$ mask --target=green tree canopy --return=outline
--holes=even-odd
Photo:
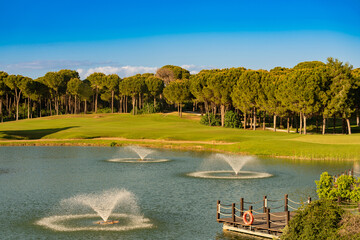
[[[326,64],[320,61],[306,61],[304,62],[298,63],[295,67],[294,65],[294,69],[301,69],[314,68],[326,66],[324,65]]]
[[[6,85],[12,90],[14,90],[16,105],[16,120],[18,120],[19,114],[19,104],[22,92],[25,87],[25,81],[27,81],[29,79],[20,75],[10,75],[6,78],[4,78],[5,82]]]
[[[99,92],[104,86],[106,80],[106,76],[104,73],[96,72],[87,77],[87,80],[89,80],[93,89],[95,93],[95,104],[94,109],[95,107],[95,113],[97,112],[98,108],[98,98]]]
[[[176,80],[176,81],[169,83],[164,89],[164,95],[167,100],[171,103],[174,103],[178,105],[178,112],[180,117],[182,117],[182,104],[190,100],[191,95],[189,90],[190,84],[188,80]]]
[[[145,83],[147,87],[148,91],[154,99],[154,108],[156,105],[156,98],[163,92],[164,86],[164,81],[161,79],[157,77],[151,75],[145,79]]]
[[[171,81],[178,80],[189,79],[190,77],[190,72],[187,70],[178,66],[170,65],[166,65],[157,70],[156,75],[158,77],[162,79],[165,83],[166,84],[170,83]]]

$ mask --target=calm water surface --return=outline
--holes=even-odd
[[[274,177],[262,179],[238,180],[204,179],[188,177],[187,173],[202,170],[229,170],[228,165],[215,163],[210,153],[159,150],[150,157],[172,159],[168,162],[140,164],[108,162],[106,160],[116,157],[131,157],[135,155],[120,148],[100,147],[0,147],[0,239],[143,239],[229,239],[234,236],[222,234],[222,225],[216,222],[216,201],[220,200],[225,203],[238,202],[241,196],[250,201],[256,201],[266,195],[271,199],[277,199],[288,193],[290,198],[297,200],[305,199],[309,196],[316,197],[314,180],[318,179],[320,174],[325,171],[335,174],[352,167],[354,162],[298,161],[275,159],[257,159],[246,164],[243,170],[250,170],[271,173]],[[58,205],[61,200],[85,193],[100,192],[111,188],[124,188],[136,194],[143,215],[151,220],[154,228],[120,232],[92,231],[70,232],[59,232],[36,225],[36,221],[48,216],[65,214]]]

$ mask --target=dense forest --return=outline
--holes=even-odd
[[[196,74],[192,75],[187,70],[177,66],[167,65],[157,70],[156,74],[149,73],[136,75],[122,79],[116,74],[106,75],[102,73],[93,73],[84,80],[80,80],[79,73],[73,70],[61,70],[57,72],[48,72],[44,76],[34,79],[18,75],[10,75],[0,70],[0,114],[1,122],[6,121],[63,114],[94,113],[102,113],[113,112],[138,114],[145,113],[152,113],[177,109],[180,117],[184,109],[201,112],[203,124],[254,129],[271,126],[275,132],[277,128],[291,129],[302,134],[306,134],[310,120],[315,131],[324,134],[331,124],[333,134],[339,125],[342,133],[351,134],[351,120],[359,127],[360,83],[360,68],[354,69],[349,63],[345,64],[336,59],[328,58],[326,64],[320,61],[302,62],[291,68],[277,67],[269,71],[238,68],[203,70]]]

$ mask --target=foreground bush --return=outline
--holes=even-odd
[[[315,201],[308,205],[298,210],[297,213],[291,220],[288,227],[285,228],[284,233],[281,238],[282,239],[290,240],[301,239],[313,240],[324,239],[337,239],[339,236],[338,232],[339,226],[342,216],[344,212],[337,204],[330,200],[326,199]]]

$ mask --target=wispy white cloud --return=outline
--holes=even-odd
[[[186,64],[184,65],[179,66],[185,69],[189,70],[190,74],[196,74],[202,70],[205,69],[213,69],[213,67],[204,66],[200,66],[194,65],[193,64],[187,65]]]
[[[117,74],[121,77],[125,77],[132,76],[136,74],[151,73],[155,73],[158,68],[156,67],[136,66],[122,66],[118,67],[112,66],[101,66],[103,67],[98,67],[86,69],[81,68],[77,69],[81,77],[81,78],[85,78],[91,74],[95,72],[101,72],[105,74]]]
[[[40,61],[35,61],[21,62],[10,64],[2,65],[3,68],[11,70],[46,70],[53,71],[66,68],[73,69],[77,67],[92,66],[96,64],[98,65],[101,64],[105,64],[105,63],[101,63],[97,62],[98,63],[87,61],[82,61],[62,60],[44,60]],[[109,62],[106,63],[107,64],[109,64]]]
[[[101,72],[105,74],[117,74],[121,77],[127,77],[132,76],[136,74],[151,73],[155,73],[158,68],[158,67],[135,66],[118,66],[120,67],[112,66],[101,66],[103,67],[98,67],[86,69],[82,68],[77,69],[81,77],[81,78],[85,78],[91,74],[95,72]],[[181,65],[182,68],[189,70],[191,74],[196,74],[203,69],[212,69],[212,67],[201,66],[191,65],[193,64],[189,65]]]
[[[31,76],[35,78],[42,76],[47,72],[52,71],[58,71],[62,69],[69,69],[76,70],[79,72],[81,79],[84,79],[91,74],[95,72],[101,72],[105,74],[118,74],[121,78],[125,77],[132,76],[136,74],[151,73],[155,73],[158,68],[157,66],[132,66],[128,65],[122,66],[117,63],[109,61],[105,62],[101,62],[66,60],[41,60],[37,61],[32,61],[22,62],[7,64],[2,64],[0,61],[0,70],[2,70],[12,74],[23,74],[27,76]],[[181,67],[189,70],[191,74],[195,74],[204,69],[210,69],[213,67],[199,66],[192,64],[181,65]]]

